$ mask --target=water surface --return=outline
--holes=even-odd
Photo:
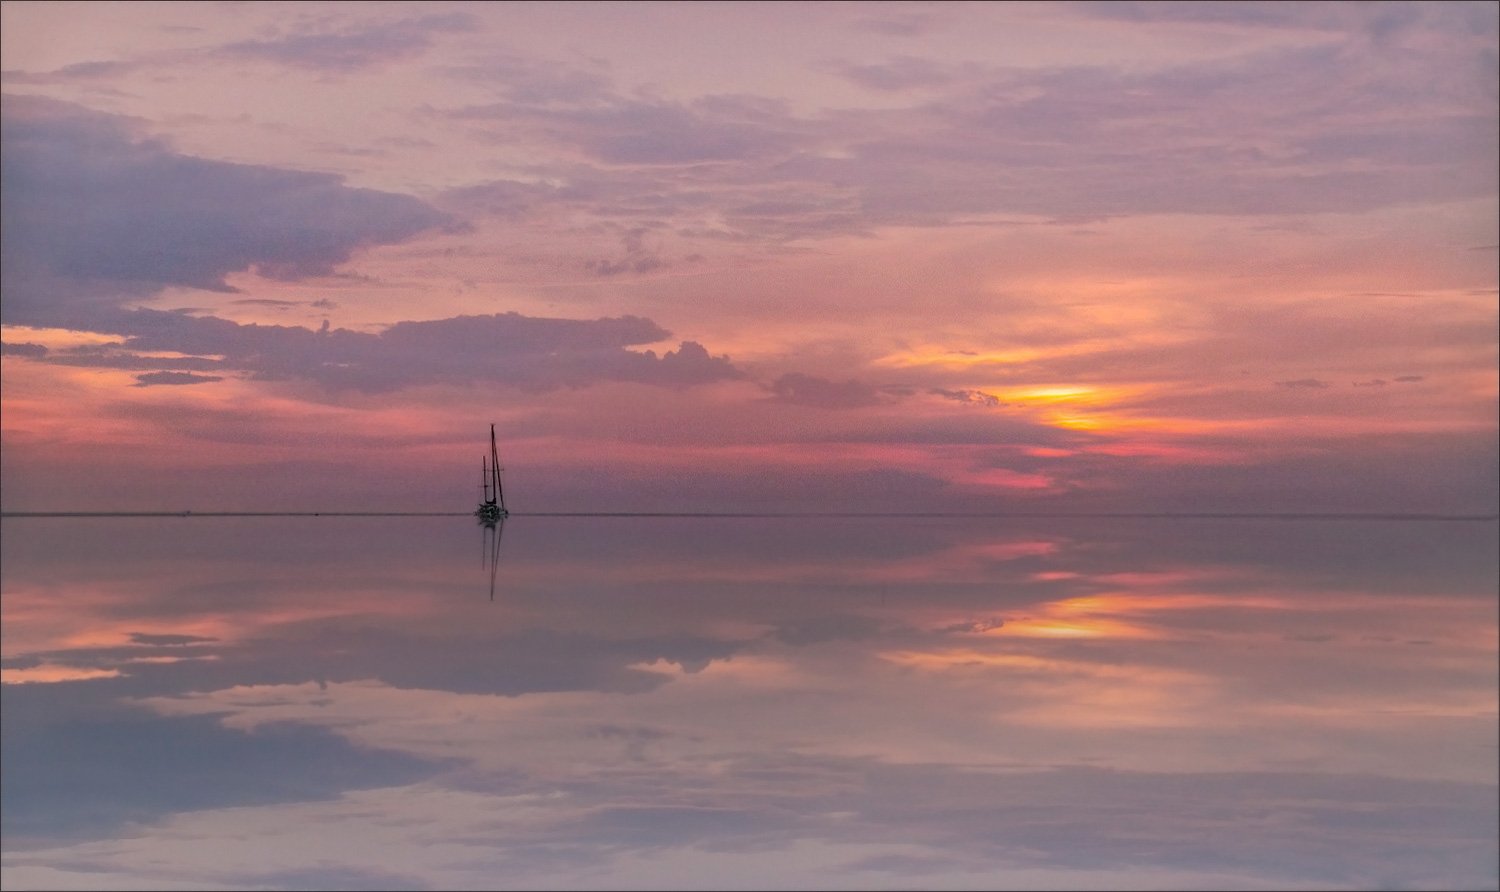
[[[470,519],[439,517],[10,518],[3,522],[3,876],[5,888],[1496,888],[1496,523],[1488,521],[955,518],[510,518],[497,544]]]

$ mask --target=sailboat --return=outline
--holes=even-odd
[[[501,471],[498,460],[494,424],[491,424],[490,438],[491,448],[489,456],[484,459],[482,481],[482,500],[474,513],[484,524],[494,524],[509,515],[505,504],[501,482]]]

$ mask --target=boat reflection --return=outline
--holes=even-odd
[[[483,534],[482,566],[489,571],[489,601],[494,602],[499,558],[500,544],[502,539],[506,516],[502,515],[494,518],[488,518],[481,516],[479,521]]]

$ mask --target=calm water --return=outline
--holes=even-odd
[[[1497,888],[1496,523],[1478,522],[1159,520],[518,518],[506,522],[493,568],[485,532],[464,518],[218,518],[10,519],[3,522],[3,885],[7,888]]]

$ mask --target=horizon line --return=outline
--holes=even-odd
[[[1500,514],[1420,512],[1322,512],[1148,511],[915,511],[893,512],[825,511],[604,511],[509,512],[505,517],[667,518],[960,518],[1197,519],[1377,520],[1487,521],[1500,520]],[[0,511],[0,518],[142,517],[473,517],[475,512],[441,511],[180,511]]]

